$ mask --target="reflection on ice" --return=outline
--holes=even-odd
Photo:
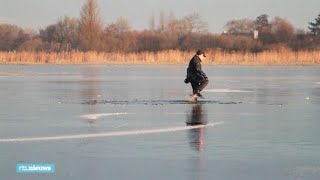
[[[186,124],[191,126],[196,125],[206,125],[208,123],[207,116],[205,112],[202,107],[202,104],[195,104],[193,105],[192,106],[192,110],[190,114],[188,114],[187,120]]]
[[[97,97],[100,97],[101,91],[101,85],[99,81],[96,81],[100,74],[100,71],[93,68],[89,66],[90,67],[84,68],[81,72],[82,76],[81,80],[83,80],[79,95],[81,99],[82,98],[90,99],[91,100]],[[89,107],[84,107],[83,112],[85,113],[89,113],[89,114],[82,116],[87,119],[90,125],[94,124],[96,119],[102,116],[105,116],[109,114],[96,114],[97,110],[95,106],[87,106]]]
[[[202,104],[194,104],[196,105],[192,105],[192,110],[190,114],[187,114],[187,120],[186,122],[187,126],[193,126],[204,125],[208,124],[207,116],[205,112],[202,108]],[[205,144],[204,139],[204,134],[205,130],[204,127],[200,127],[202,128],[192,129],[190,129],[188,135],[189,133],[189,140],[191,147],[195,149],[200,152],[204,151]]]

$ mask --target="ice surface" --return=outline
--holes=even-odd
[[[0,66],[0,131],[0,179],[74,179],[78,180],[95,179],[176,179],[235,179],[240,180],[257,179],[261,180],[274,179],[288,180],[297,179],[320,179],[319,169],[320,163],[320,144],[319,140],[320,124],[320,93],[319,89],[320,75],[320,67],[225,67],[203,66],[204,70],[210,79],[208,86],[200,93],[205,97],[194,104],[187,101],[186,96],[192,93],[191,85],[182,83],[186,72],[185,67],[169,66]],[[15,164],[19,163],[55,163],[57,171],[53,174],[39,174],[23,175],[15,173]],[[221,126],[210,127],[220,122],[224,122]]]

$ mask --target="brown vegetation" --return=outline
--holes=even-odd
[[[165,50],[167,51],[151,52],[129,53],[115,53],[97,52],[93,51],[87,52],[72,51],[68,52],[0,52],[0,64],[165,64],[186,65],[190,59],[194,54],[194,52],[186,52],[175,50]],[[230,52],[219,50],[213,50],[208,50],[207,59],[202,63],[206,64],[219,65],[313,65],[320,64],[320,51],[300,51],[296,52],[285,49],[280,49],[256,53],[240,52]]]

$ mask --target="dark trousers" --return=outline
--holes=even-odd
[[[199,82],[200,81],[191,81],[191,85],[194,93],[196,91],[201,91],[206,87],[209,82],[209,80],[207,79],[204,80]]]

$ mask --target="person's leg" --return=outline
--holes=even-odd
[[[206,87],[209,82],[209,80],[205,79],[207,80],[202,81],[198,87],[197,86],[197,90],[201,91]]]
[[[199,85],[199,83],[195,81],[191,81],[191,84],[193,92],[194,92],[196,91]],[[194,94],[195,94],[196,93],[194,93]]]
[[[209,81],[207,79],[199,83],[197,83],[197,86],[198,87],[194,88],[193,94],[196,94],[198,97],[203,98],[202,94],[200,94],[200,90],[201,92],[207,85]]]

